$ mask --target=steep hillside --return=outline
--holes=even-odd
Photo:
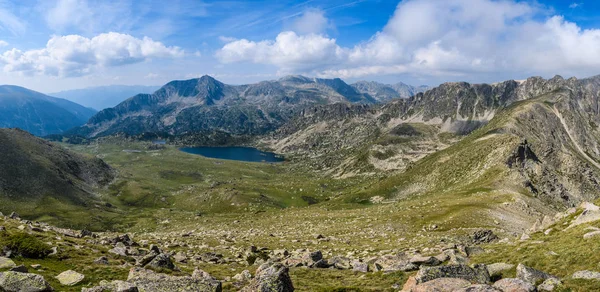
[[[64,216],[67,214],[59,214],[59,209],[51,209],[57,204],[66,206],[78,206],[85,210],[87,205],[95,199],[95,193],[98,188],[105,186],[115,178],[115,171],[101,160],[85,156],[68,151],[57,145],[35,137],[30,134],[18,129],[0,129],[0,211],[4,212],[17,211],[30,216],[37,214]]]
[[[0,87],[0,128],[18,127],[35,135],[40,136],[59,133],[86,123],[89,118],[96,113],[93,109],[87,108],[72,102],[62,99],[51,97],[22,87],[5,85]]]
[[[69,90],[48,94],[53,96],[66,99],[84,106],[98,110],[113,107],[127,99],[137,94],[144,93],[151,93],[159,89],[160,86],[113,85],[111,86],[105,86],[84,88],[82,89]]]
[[[104,136],[123,132],[134,135],[146,132],[163,133],[176,136],[194,133],[219,131],[235,135],[252,135],[261,134],[274,130],[291,118],[294,114],[310,105],[318,104],[349,103],[375,103],[374,99],[357,91],[339,79],[313,79],[301,76],[289,76],[276,81],[268,81],[249,85],[233,86],[222,83],[208,76],[197,79],[170,82],[152,94],[139,94],[121,103],[115,107],[103,110],[89,120],[88,124],[70,132],[71,134],[92,137]]]

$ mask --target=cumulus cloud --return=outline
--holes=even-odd
[[[113,67],[142,62],[154,58],[170,58],[184,56],[184,51],[177,47],[168,47],[161,43],[146,37],[141,39],[125,34],[111,32],[98,35],[92,38],[87,38],[79,35],[53,36],[47,43],[45,48],[33,50],[23,51],[13,48],[0,55],[0,61],[5,72],[17,72],[28,75],[42,74],[52,76],[72,77],[90,74],[95,69],[101,67]]]
[[[406,73],[435,76],[447,76],[474,75],[480,73],[523,73],[540,75],[561,74],[590,75],[600,73],[600,29],[584,29],[560,16],[551,16],[551,10],[534,3],[509,0],[503,1],[481,0],[407,0],[401,2],[384,28],[370,38],[353,47],[340,47],[335,39],[313,32],[282,32],[273,40],[253,41],[244,39],[230,42],[217,51],[217,57],[222,63],[249,62],[274,65],[287,72],[309,73],[325,77],[361,77],[369,75],[401,74]]]
[[[256,42],[245,39],[234,41],[227,44],[215,54],[222,63],[250,62],[275,65],[286,71],[313,69],[317,66],[322,66],[328,64],[337,64],[346,59],[347,52],[336,44],[336,40],[318,34],[299,35],[294,32],[288,31],[279,34],[273,42],[269,40]]]
[[[323,11],[319,9],[310,9],[305,11],[302,15],[295,19],[293,25],[293,30],[300,34],[316,34],[323,33],[327,29],[330,24]]]

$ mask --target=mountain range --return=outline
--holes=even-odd
[[[0,128],[6,128],[17,127],[38,136],[42,136],[52,134],[57,134],[86,123],[89,118],[96,113],[96,111],[67,100],[53,97],[21,87],[8,85],[0,86]]]
[[[178,136],[200,133],[222,132],[233,135],[253,135],[264,134],[278,128],[302,110],[313,105],[342,103],[373,104],[385,102],[393,98],[400,98],[425,89],[425,87],[414,88],[400,83],[394,87],[372,82],[349,85],[339,78],[333,79],[310,78],[298,75],[285,77],[275,81],[264,81],[259,83],[246,85],[227,85],[209,76],[188,80],[170,82],[152,94],[138,94],[114,107],[103,110],[91,118],[87,124],[77,129],[72,130],[67,134],[84,136],[90,138],[109,135],[123,132],[130,135],[135,135],[147,132]]]
[[[103,109],[113,107],[117,105],[132,96],[142,93],[152,93],[161,87],[158,86],[126,85],[113,85],[109,86],[102,86],[62,91],[48,94],[48,95],[62,98],[99,111]]]

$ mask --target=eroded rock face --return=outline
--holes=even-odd
[[[42,292],[53,291],[52,287],[49,284],[41,275],[25,273],[15,272],[4,272],[0,274],[0,291],[13,292],[20,292],[24,291],[29,292]]]
[[[490,282],[490,277],[485,265],[476,265],[472,267],[462,264],[457,265],[452,265],[432,267],[422,267],[415,277],[418,283],[424,283],[441,278],[460,278],[472,282],[482,284],[486,284]]]
[[[242,291],[247,292],[290,292],[294,291],[294,287],[288,272],[290,272],[288,268],[279,263],[265,263],[257,269],[255,278],[254,278],[249,286],[245,287]]]

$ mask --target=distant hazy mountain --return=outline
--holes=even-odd
[[[378,102],[368,95],[361,93],[340,79],[327,79],[309,78],[302,76],[288,76],[276,81],[265,81],[254,84],[234,86],[222,83],[209,76],[203,76],[203,78],[170,82],[152,94],[138,94],[114,107],[103,110],[96,115],[84,126],[69,133],[71,134],[92,137],[115,134],[121,132],[134,135],[147,132],[158,133],[167,133],[173,135],[185,135],[217,131],[235,135],[262,134],[277,128],[301,110],[315,104],[352,103],[372,104]]]
[[[408,98],[420,92],[423,92],[431,88],[431,87],[423,85],[421,86],[413,86],[405,84],[401,82],[391,85],[370,81],[359,81],[350,85],[359,92],[365,94],[367,94],[373,98],[378,102],[386,102],[392,99],[399,98]]]
[[[100,110],[107,108],[114,107],[128,98],[141,93],[152,93],[161,87],[159,86],[147,86],[135,85],[131,86],[125,85],[113,85],[109,86],[93,87],[81,89],[63,91],[49,94],[50,95],[66,99],[75,102],[84,106]]]
[[[86,123],[89,118],[97,112],[93,109],[87,108],[67,100],[53,97],[21,87],[8,85],[0,86],[0,128],[12,128],[16,127],[27,131],[35,135],[41,136],[51,134],[59,133]]]

